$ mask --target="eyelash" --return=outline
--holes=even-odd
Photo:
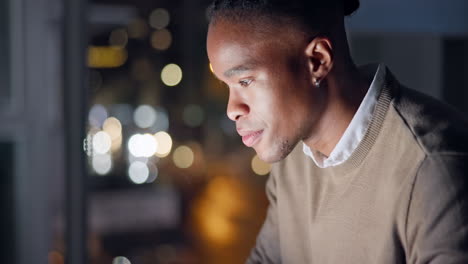
[[[239,83],[242,87],[246,87],[253,81],[250,79],[243,79],[245,80],[240,80]]]

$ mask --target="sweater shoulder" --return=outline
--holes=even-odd
[[[459,112],[454,109],[450,106],[431,97],[402,86],[398,93],[393,100],[393,106],[403,120],[408,129],[409,129],[420,146],[427,155],[442,153],[468,153],[468,120]]]

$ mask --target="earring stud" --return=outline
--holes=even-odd
[[[318,80],[317,79],[314,83],[315,87],[320,88],[320,81]]]

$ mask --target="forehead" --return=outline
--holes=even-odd
[[[209,28],[207,42],[207,48],[209,59],[215,69],[221,66],[226,67],[242,63],[257,64],[268,62],[276,57],[285,55],[294,51],[303,44],[299,32],[288,26],[283,26],[262,21],[235,22],[218,18],[216,22],[211,24]]]

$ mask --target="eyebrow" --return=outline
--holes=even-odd
[[[236,66],[224,72],[224,76],[228,78],[232,77],[232,76],[240,74],[247,71],[252,70],[253,66],[253,64],[249,64],[247,65],[242,65]]]

